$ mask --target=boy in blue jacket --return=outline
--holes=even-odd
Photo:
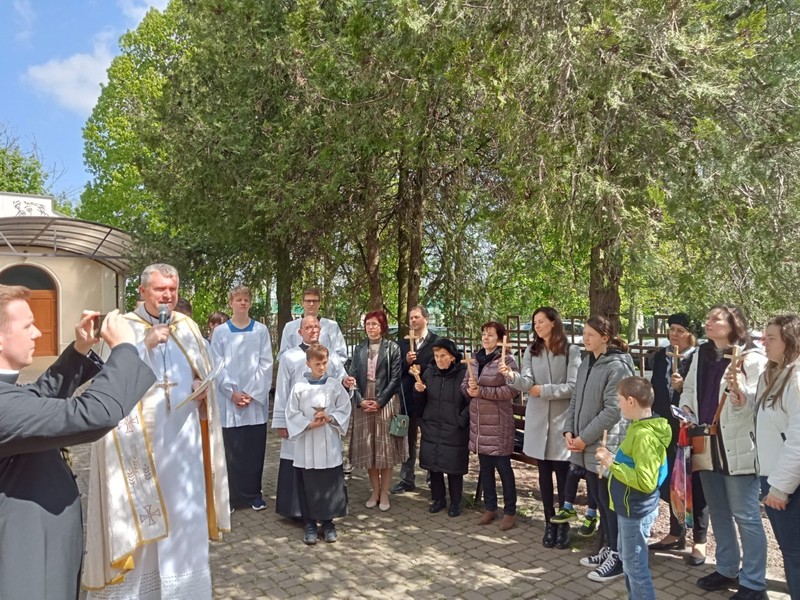
[[[629,377],[620,381],[616,388],[619,406],[623,417],[631,421],[624,439],[614,456],[603,446],[596,451],[596,457],[607,474],[611,508],[617,513],[619,528],[619,546],[629,599],[644,600],[655,600],[656,597],[648,562],[647,536],[658,514],[659,488],[667,474],[666,449],[670,442],[672,434],[668,421],[652,412],[654,397],[652,384],[642,377]]]

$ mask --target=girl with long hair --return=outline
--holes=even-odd
[[[800,497],[797,492],[800,481],[800,317],[793,315],[782,315],[770,320],[765,332],[764,343],[768,363],[758,385],[756,416],[756,438],[758,465],[764,506],[783,556],[786,581],[791,599],[800,599]]]

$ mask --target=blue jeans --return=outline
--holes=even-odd
[[[654,511],[642,518],[632,518],[617,514],[618,532],[618,546],[624,574],[629,600],[657,600],[649,567],[649,563],[647,539],[658,514],[658,507]]]
[[[785,573],[787,584],[791,599],[800,598],[800,494],[796,491],[790,497],[785,510],[778,510],[765,506],[766,513],[772,525],[773,531],[783,556]],[[767,481],[767,477],[761,477],[762,494],[766,496],[770,487]]]
[[[766,568],[767,540],[760,514],[760,480],[754,475],[731,476],[703,470],[700,475],[704,492],[709,509],[712,527],[716,542],[716,570],[722,575],[732,578],[738,576],[740,585],[759,591],[766,589]],[[741,540],[741,572],[740,569],[740,549],[736,533],[737,526]]]
[[[498,507],[498,499],[496,487],[495,468],[499,474],[502,483],[504,502],[504,515],[516,515],[517,496],[514,472],[510,460],[510,456],[494,456],[478,454],[480,470],[479,475],[483,488],[484,506],[487,511],[496,511]]]

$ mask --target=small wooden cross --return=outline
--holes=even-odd
[[[501,364],[505,364],[506,348],[511,348],[512,344],[508,340],[508,336],[504,336],[502,342],[498,344],[501,348]]]
[[[727,371],[734,376],[733,380],[735,384],[735,390],[738,390],[738,380],[736,376],[742,363],[744,362],[744,357],[741,353],[741,349],[737,346],[732,346],[730,354],[725,354],[724,357],[730,359],[730,363]]]
[[[603,478],[604,470],[605,470],[603,465],[599,463],[598,468],[598,478],[601,479]],[[607,439],[607,430],[603,431],[602,443],[602,447],[606,449]]]
[[[413,375],[417,383],[422,383],[420,376],[420,369],[419,365],[415,364],[409,368],[409,373]]]
[[[157,388],[158,387],[164,389],[166,400],[166,409],[168,415],[171,411],[170,396],[170,389],[178,385],[177,382],[171,382],[168,377],[168,373],[165,373],[163,381],[155,384]]]
[[[405,336],[405,339],[408,339],[410,344],[410,352],[414,353],[416,352],[415,347],[415,340],[421,339],[419,337],[414,335],[413,331],[410,331],[408,335]]]
[[[466,353],[466,357],[464,360],[460,361],[468,366],[467,367],[469,374],[470,378],[476,381],[477,383],[477,380],[473,371],[471,363],[472,361],[472,356],[470,353]]]
[[[667,356],[671,357],[673,362],[672,369],[673,374],[678,373],[679,359],[685,358],[686,354],[679,354],[679,347],[676,345],[672,346],[673,350],[672,352],[666,352]]]

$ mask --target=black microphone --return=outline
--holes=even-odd
[[[169,322],[171,317],[171,310],[169,306],[165,304],[160,304],[158,307],[158,324],[165,324]]]

